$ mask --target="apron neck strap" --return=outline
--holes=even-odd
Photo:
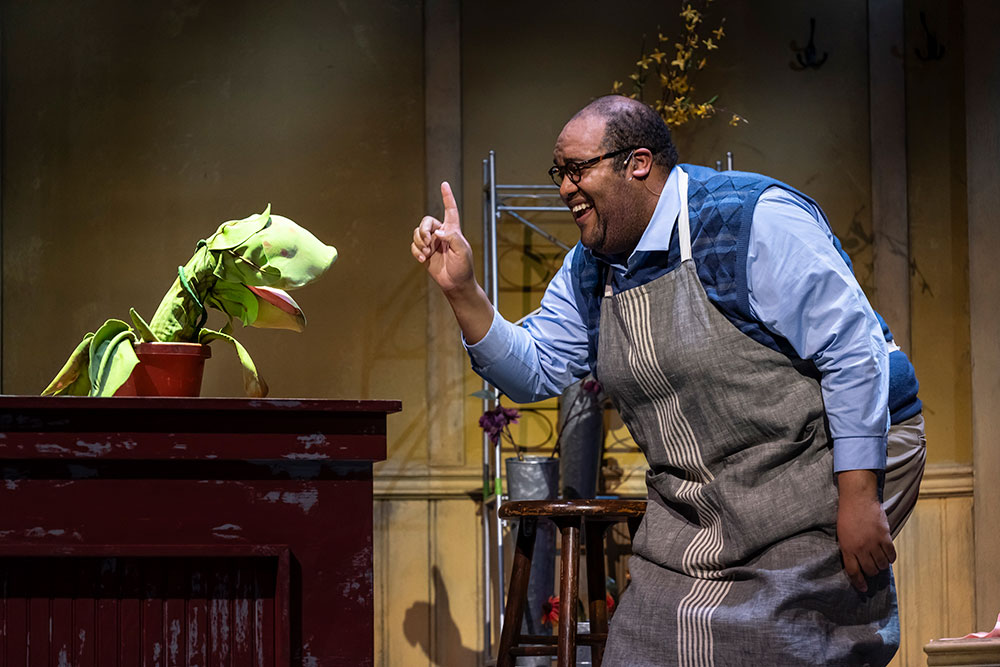
[[[680,203],[680,210],[678,218],[678,228],[681,262],[687,261],[692,258],[689,215],[688,196],[688,182],[689,178],[687,173],[678,166],[678,192]]]
[[[678,191],[680,206],[677,229],[679,235],[680,255],[681,263],[692,258],[688,198],[688,174],[681,168],[677,166],[678,178]],[[605,274],[604,297],[612,297],[612,288],[611,284],[613,273],[610,265],[608,265]]]

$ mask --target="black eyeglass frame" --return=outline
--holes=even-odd
[[[570,181],[575,184],[579,183],[583,174],[583,170],[592,167],[606,159],[611,158],[629,151],[633,152],[642,147],[636,146],[630,146],[603,154],[599,156],[583,161],[570,161],[561,166],[557,165],[552,166],[547,172],[555,185],[560,186],[565,177],[569,177]]]

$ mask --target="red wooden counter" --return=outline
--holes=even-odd
[[[32,397],[0,396],[0,665],[371,665],[373,661],[372,464],[386,457],[386,415],[401,409],[397,401]]]

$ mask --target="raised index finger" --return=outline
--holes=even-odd
[[[441,183],[441,191],[444,209],[444,218],[443,222],[445,227],[459,227],[459,212],[455,198],[449,183],[446,181]]]

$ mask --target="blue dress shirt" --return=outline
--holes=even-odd
[[[821,374],[821,388],[834,446],[834,471],[861,469],[883,470],[885,466],[888,418],[888,353],[883,332],[859,284],[832,243],[833,235],[822,213],[815,206],[789,191],[772,186],[761,195],[754,210],[747,264],[750,312],[765,328],[786,339],[801,358],[811,360]],[[573,296],[581,290],[570,269],[575,248],[567,256],[543,295],[540,308],[517,327],[496,313],[485,338],[467,347],[475,371],[516,402],[528,403],[560,394],[566,386],[589,372],[587,328]],[[626,289],[661,276],[665,270],[642,264],[651,257],[665,257],[680,209],[676,166],[669,176],[647,228],[625,265],[612,264],[614,289]]]

